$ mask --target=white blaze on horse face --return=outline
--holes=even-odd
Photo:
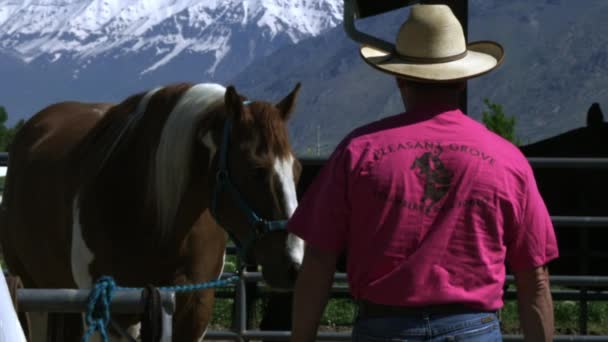
[[[304,241],[297,236],[291,233],[288,233],[287,242],[287,249],[289,254],[291,258],[299,267],[302,263],[304,255]]]
[[[293,177],[293,169],[294,159],[291,155],[286,159],[277,159],[274,165],[274,169],[278,176],[280,180],[282,187],[284,198],[284,202],[286,206],[286,211],[287,217],[291,217],[295,210],[298,204],[295,183]]]
[[[295,211],[298,204],[295,184],[294,179],[293,166],[295,159],[291,154],[287,159],[277,159],[275,162],[274,168],[280,180],[284,197],[284,202],[286,206],[286,211],[287,217],[291,217]],[[304,252],[304,242],[298,237],[290,233],[289,232],[287,239],[287,250],[289,255],[294,262],[298,264],[302,263]]]
[[[94,259],[94,255],[87,246],[83,238],[80,217],[79,198],[76,196],[73,203],[72,241],[71,250],[71,260],[72,274],[76,285],[80,288],[90,288],[92,285],[92,277],[89,272],[89,266]]]

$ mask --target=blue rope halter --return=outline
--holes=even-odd
[[[219,164],[216,176],[216,184],[212,201],[211,212],[215,220],[220,223],[219,217],[217,211],[219,194],[224,190],[227,190],[240,209],[247,217],[248,221],[252,228],[249,237],[243,241],[237,238],[230,230],[225,229],[237,247],[237,251],[243,263],[247,263],[248,257],[252,248],[258,239],[269,232],[280,230],[284,230],[287,222],[286,220],[266,220],[260,217],[248,204],[231,180],[227,164],[227,157],[230,133],[232,129],[232,119],[227,119],[224,124],[222,143],[220,147]],[[243,104],[248,105],[253,102],[244,100]]]

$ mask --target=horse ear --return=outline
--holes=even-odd
[[[225,97],[225,104],[227,112],[235,119],[238,120],[242,117],[243,113],[243,104],[241,99],[234,86],[228,86],[226,90]]]
[[[295,108],[296,101],[298,96],[301,85],[302,84],[298,82],[295,87],[293,91],[277,104],[276,107],[280,110],[283,120],[287,121]]]

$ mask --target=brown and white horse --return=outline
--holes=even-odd
[[[242,255],[260,265],[266,282],[274,288],[292,288],[303,253],[302,241],[280,229],[270,229],[280,220],[288,219],[297,205],[295,185],[300,173],[300,166],[290,147],[286,123],[295,106],[299,85],[278,104],[245,101],[232,87],[225,88],[216,84],[175,84],[132,96],[118,104],[66,102],[51,105],[33,116],[18,133],[12,145],[4,195],[0,211],[0,241],[9,271],[21,277],[27,288],[90,288],[98,277],[110,274],[120,286],[168,285],[205,282],[217,278],[223,269],[226,234],[216,222],[220,222],[241,248]],[[174,341],[198,341],[203,339],[213,306],[213,289],[178,296],[177,309],[173,325]],[[139,333],[136,318],[113,316],[135,336]],[[81,315],[70,318],[80,325],[72,338],[77,341],[81,336]]]

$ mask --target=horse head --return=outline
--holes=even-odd
[[[297,205],[296,186],[301,170],[301,166],[295,157],[289,142],[287,123],[294,109],[300,86],[299,83],[293,91],[277,104],[261,101],[247,101],[232,87],[227,87],[224,98],[224,120],[215,130],[214,137],[205,136],[200,139],[208,146],[216,145],[212,158],[209,183],[211,191],[211,211],[216,221],[228,232],[235,244],[242,259],[248,263],[255,263],[261,265],[264,279],[272,288],[287,289],[293,287],[298,269],[301,264],[303,255],[303,241],[285,231],[286,220],[292,215]]]

